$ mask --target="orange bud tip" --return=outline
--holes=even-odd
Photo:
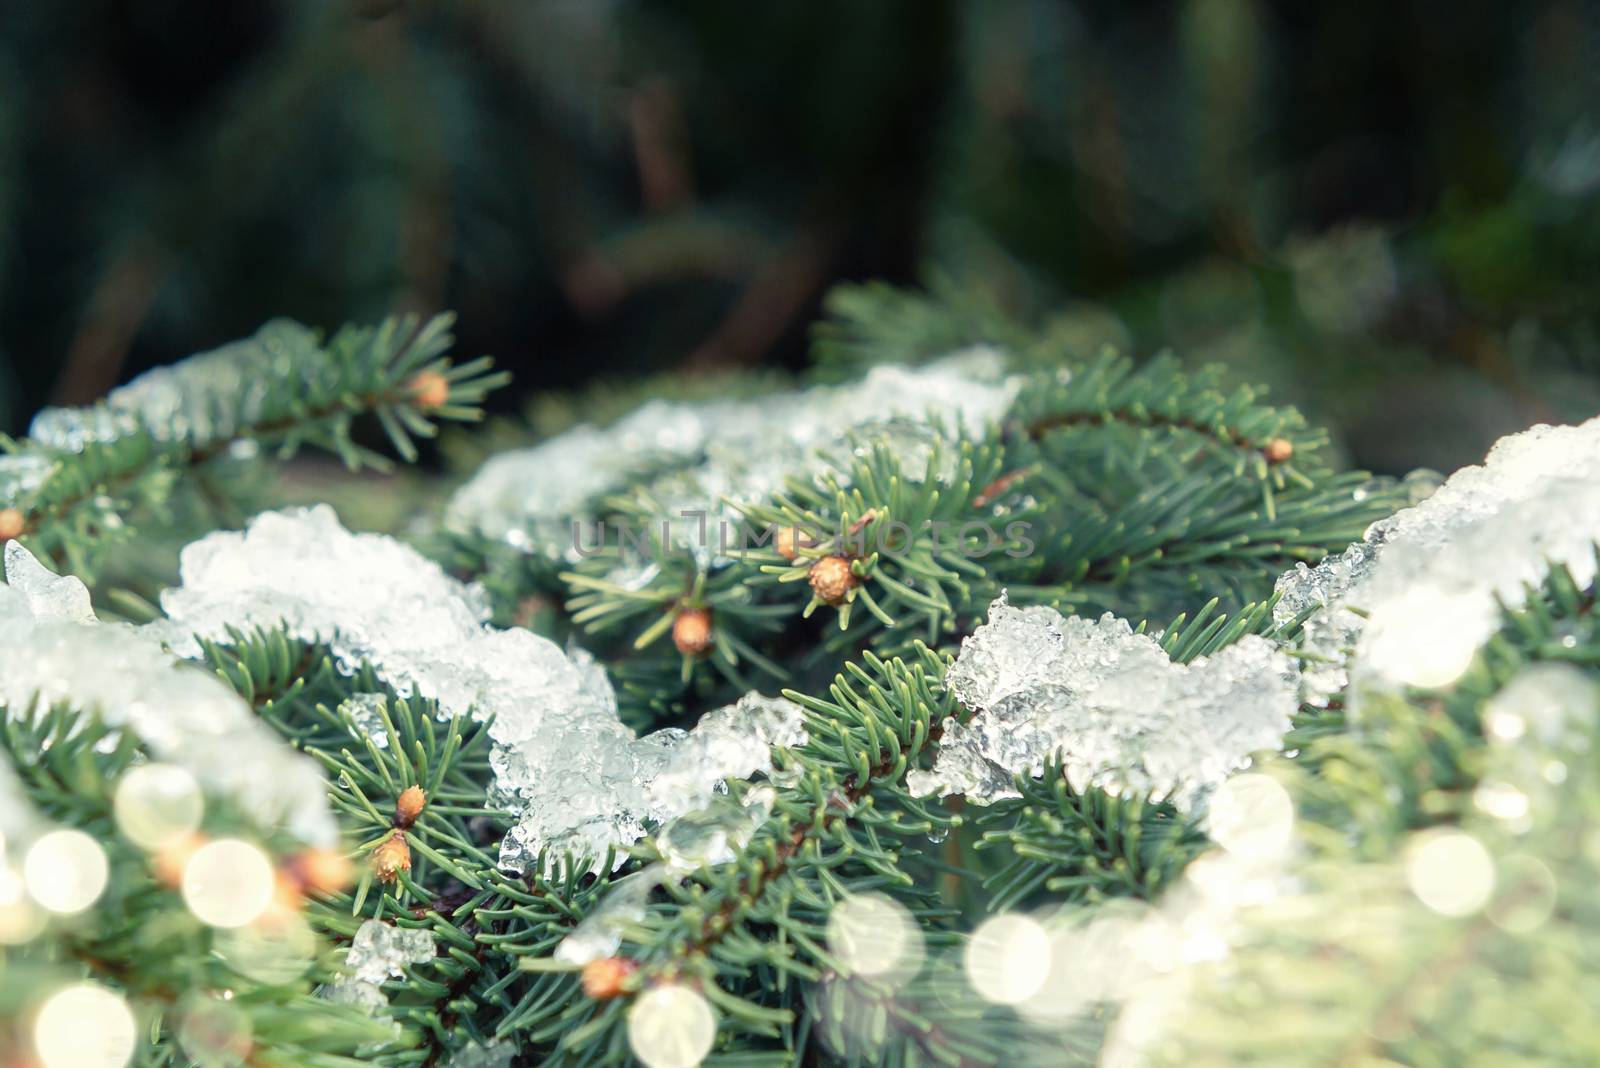
[[[441,374],[434,371],[425,371],[419,373],[411,379],[408,385],[408,391],[417,405],[424,409],[437,409],[448,403],[450,395],[450,382]]]
[[[591,961],[582,968],[580,982],[583,992],[590,998],[598,1001],[611,1000],[627,992],[628,979],[638,970],[638,963],[628,958],[610,957]]]
[[[410,828],[421,814],[426,806],[426,793],[419,785],[412,785],[402,792],[397,799],[394,818],[394,825],[400,828]]]
[[[20,536],[24,531],[26,523],[23,513],[18,509],[11,507],[0,509],[0,542],[10,541]]]
[[[1272,438],[1262,449],[1263,454],[1268,463],[1277,464],[1285,462],[1293,456],[1294,448],[1291,442],[1283,438]]]
[[[713,640],[711,611],[703,608],[689,608],[678,613],[672,628],[672,638],[679,652],[686,656],[694,657],[702,655],[711,647]]]

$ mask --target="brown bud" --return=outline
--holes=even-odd
[[[18,537],[25,531],[25,517],[21,511],[12,507],[0,509],[0,542],[10,541]]]
[[[354,878],[350,859],[340,852],[324,849],[312,849],[301,853],[292,859],[287,866],[288,873],[303,893],[335,894],[348,887]]]
[[[418,406],[424,409],[437,409],[448,403],[450,395],[450,383],[443,375],[435,371],[425,371],[419,373],[410,380],[407,389]]]
[[[175,841],[162,846],[151,858],[153,872],[157,880],[166,886],[175,888],[181,885],[184,871],[189,861],[209,839],[198,833],[191,833]]]
[[[830,605],[839,605],[845,601],[851,589],[858,583],[851,569],[850,562],[842,556],[832,555],[817,560],[809,569],[809,582],[818,599]]]
[[[974,508],[984,508],[1007,492],[1017,483],[1028,475],[1028,469],[1019,469],[1005,474],[996,479],[983,488],[972,502]]]
[[[387,883],[395,883],[401,871],[409,871],[411,867],[411,853],[403,832],[396,831],[374,850],[372,856],[372,866],[380,881]]]
[[[1264,457],[1268,463],[1275,464],[1283,463],[1292,457],[1294,450],[1292,443],[1285,438],[1273,438],[1266,443],[1262,450]]]
[[[787,560],[794,561],[799,555],[800,549],[807,543],[797,528],[791,527],[786,527],[778,530],[774,537],[773,548],[778,555]]]
[[[403,791],[397,799],[393,821],[395,826],[402,829],[409,829],[417,820],[426,806],[426,793],[419,785],[412,785]]]
[[[679,612],[672,626],[672,638],[678,650],[686,656],[701,656],[712,646],[712,617],[709,609],[699,608],[688,608]]]
[[[583,992],[593,1000],[612,1000],[625,992],[625,984],[638,968],[638,963],[628,958],[610,957],[591,961],[583,967],[580,979]]]

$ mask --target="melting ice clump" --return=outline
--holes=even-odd
[[[1064,617],[1049,607],[1012,607],[1003,596],[990,606],[989,621],[967,638],[945,681],[958,700],[976,714],[965,724],[947,718],[934,768],[910,773],[907,784],[918,795],[959,793],[980,804],[1015,795],[1013,775],[1039,773],[1047,760],[1058,757],[1072,786],[1165,799],[1189,811],[1255,751],[1279,748],[1296,706],[1296,668],[1267,640],[1249,635],[1210,657],[1175,664],[1151,636],[1134,633],[1127,622],[1108,614],[1097,620]]]
[[[890,437],[906,446],[898,450],[913,471],[920,455],[925,469],[930,450],[924,418],[931,416],[975,435],[1004,414],[1020,389],[1021,379],[1003,374],[1003,357],[994,350],[976,346],[921,367],[878,366],[857,383],[773,394],[748,400],[694,404],[651,401],[606,430],[585,425],[531,448],[504,452],[490,459],[451,501],[445,521],[450,529],[507,543],[524,552],[576,559],[574,527],[592,532],[591,505],[602,496],[623,490],[629,481],[664,463],[677,467],[649,484],[660,515],[680,527],[678,539],[709,561],[722,543],[717,520],[737,521],[721,502],[761,499],[781,488],[786,477],[805,474],[838,452],[841,443],[852,431]],[[700,518],[679,516],[682,511],[706,512],[707,532],[702,537]],[[584,546],[597,540],[586,532]]]
[[[1299,647],[1308,653],[1304,698],[1320,705],[1349,681],[1359,682],[1358,690],[1390,687],[1398,683],[1441,684],[1454,677],[1498,625],[1497,598],[1514,608],[1524,602],[1526,584],[1540,584],[1552,563],[1566,564],[1581,588],[1595,577],[1594,544],[1600,537],[1600,422],[1600,418],[1577,426],[1538,426],[1498,441],[1481,466],[1463,467],[1420,503],[1373,524],[1362,541],[1310,568],[1303,564],[1279,578],[1274,620],[1282,625],[1311,608]]]
[[[427,962],[437,956],[437,946],[431,934],[424,930],[406,929],[369,919],[358,928],[346,957],[346,967],[349,973],[323,989],[323,996],[332,1001],[364,1007],[376,1014],[386,1012],[388,1003],[380,985],[389,979],[403,976],[406,965]]]
[[[0,700],[16,715],[37,699],[41,705],[67,704],[85,714],[96,715],[110,727],[129,729],[160,759],[188,768],[206,788],[234,799],[242,809],[315,845],[333,845],[338,830],[326,802],[326,784],[316,763],[286,746],[225,683],[210,673],[179,662],[148,635],[126,625],[97,621],[86,588],[78,578],[53,575],[15,540],[5,545],[6,586],[0,589],[0,641],[7,653],[0,661]]]
[[[492,717],[494,797],[520,818],[502,845],[501,864],[522,870],[544,849],[595,858],[644,836],[648,826],[705,806],[729,777],[746,777],[771,770],[771,748],[803,743],[802,709],[790,702],[751,694],[729,709],[705,715],[694,731],[664,730],[638,738],[619,720],[613,689],[601,668],[582,650],[567,652],[527,630],[490,628],[482,592],[454,580],[411,548],[387,536],[347,532],[329,507],[321,506],[262,514],[242,532],[216,532],[185,548],[181,558],[182,586],[165,592],[160,603],[169,616],[157,630],[180,652],[198,653],[197,638],[223,638],[229,628],[282,627],[303,640],[325,642],[348,672],[367,662],[397,693],[436,699],[443,715],[470,714],[481,720]]]

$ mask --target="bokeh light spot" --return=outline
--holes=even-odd
[[[185,865],[182,878],[182,895],[189,908],[202,922],[214,927],[235,928],[251,923],[264,913],[272,899],[275,881],[272,863],[261,850],[251,843],[236,839],[218,839],[199,848]]]
[[[975,991],[988,1002],[1009,1005],[1019,1004],[1034,996],[1045,984],[1051,972],[1051,942],[1048,932],[1037,920],[1023,914],[1003,914],[988,919],[973,932],[965,947],[964,960],[967,976]]]
[[[200,825],[204,805],[200,787],[192,774],[184,768],[166,764],[148,764],[129,770],[118,784],[114,798],[114,812],[119,828],[126,837],[144,849],[154,851],[171,845],[195,831]]]
[[[827,931],[828,950],[844,965],[850,975],[892,982],[902,982],[915,976],[922,966],[924,950],[922,936],[909,912],[897,902],[883,894],[870,893],[847,896],[837,904],[830,915]]]
[[[23,878],[29,895],[43,908],[51,912],[66,915],[79,913],[91,907],[104,891],[108,876],[108,863],[104,850],[93,838],[78,830],[57,830],[42,836],[29,849],[24,859]]]
[[[1443,915],[1462,916],[1477,911],[1488,901],[1495,885],[1495,870],[1492,858],[1478,840],[1462,832],[1442,831],[1422,836],[1411,848],[1407,864],[1408,881],[1413,892],[1426,906]]]
[[[121,1068],[132,1056],[136,1039],[136,1023],[129,1007],[121,996],[97,984],[83,983],[58,990],[37,1011],[33,1032],[35,1051],[42,1068]]]
[[[629,1042],[635,1057],[648,1068],[690,1068],[701,1063],[712,1048],[717,1027],[715,1015],[709,1004],[701,994],[685,986],[670,984],[653,987],[641,994],[635,1001],[628,1014],[627,1027]]]

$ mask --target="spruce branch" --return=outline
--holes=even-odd
[[[90,576],[109,543],[129,537],[134,526],[165,507],[184,480],[214,465],[241,461],[266,450],[285,460],[306,443],[335,453],[351,468],[387,466],[386,458],[354,442],[350,430],[358,415],[376,415],[397,452],[407,460],[416,458],[414,438],[435,436],[438,422],[479,419],[479,401],[506,376],[489,373],[486,358],[452,366],[448,358],[450,315],[387,321],[374,328],[345,327],[324,344],[313,331],[287,321],[269,323],[254,337],[145,376],[87,409],[52,409],[40,414],[29,438],[3,442],[12,466],[44,471],[36,485],[18,481],[4,505],[18,517],[11,534],[73,573]]]

